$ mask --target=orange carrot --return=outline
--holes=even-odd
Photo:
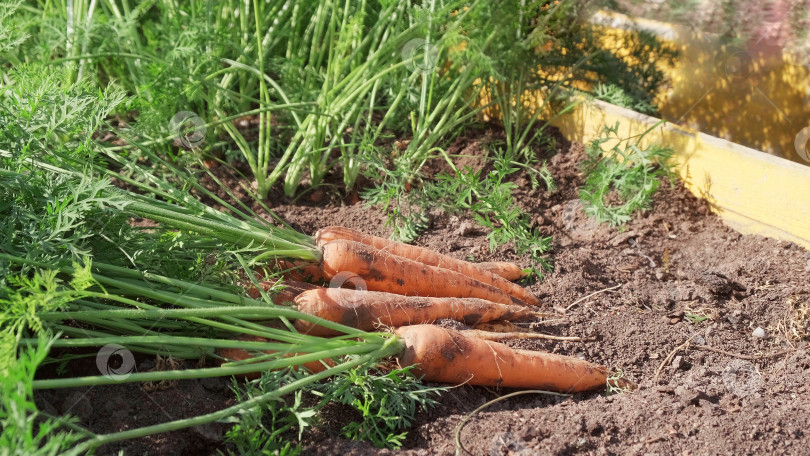
[[[332,226],[321,229],[315,235],[317,245],[323,247],[334,240],[346,240],[361,243],[396,256],[401,257],[430,266],[451,270],[467,276],[480,282],[497,288],[508,294],[516,297],[522,301],[535,306],[540,304],[539,300],[524,288],[486,270],[479,268],[476,264],[450,257],[424,248],[396,242],[379,237],[365,234],[343,227]]]
[[[516,264],[507,262],[494,261],[496,262],[486,262],[476,263],[476,266],[510,281],[515,281],[526,277],[527,273]]]
[[[270,297],[275,305],[287,305],[294,302],[296,296],[307,290],[318,288],[318,286],[310,283],[284,279],[282,282],[283,288]],[[259,286],[266,292],[274,287],[278,281],[270,279],[259,282]],[[252,287],[246,292],[252,299],[259,299],[262,295],[257,287]]]
[[[469,325],[496,320],[515,320],[533,318],[535,313],[527,307],[502,304],[475,298],[429,297],[404,296],[389,293],[339,288],[320,288],[302,292],[294,299],[299,311],[305,313],[348,326],[363,330],[374,330],[377,326],[396,327],[415,324],[429,323],[441,319],[451,319],[463,322]],[[304,320],[296,320],[295,327],[302,333],[320,336],[336,335],[341,333]]]
[[[255,355],[244,349],[238,348],[224,348],[218,350],[218,354],[228,361],[240,361],[254,357]],[[328,368],[319,360],[301,364],[300,366],[292,366],[296,370],[302,366],[309,370],[310,372],[315,373],[321,372]],[[262,337],[249,335],[242,335],[238,340],[258,342],[268,342],[268,339]],[[244,378],[251,380],[258,378],[262,374],[258,371],[244,374]],[[270,354],[275,352],[267,349],[264,353]],[[295,356],[300,355],[300,353],[292,353],[287,356]],[[335,364],[330,360],[323,360],[328,364]]]
[[[324,274],[330,278],[342,273],[355,273],[364,281],[367,290],[386,292],[409,296],[453,297],[461,298],[472,297],[510,305],[526,305],[520,299],[509,295],[500,289],[455,271],[429,265],[394,255],[385,250],[380,250],[365,244],[344,240],[335,240],[322,246],[322,266]]]
[[[399,328],[394,332],[404,340],[405,348],[398,361],[403,366],[418,365],[415,371],[418,375],[424,375],[424,380],[444,383],[538,389],[569,393],[600,389],[606,386],[609,374],[605,367],[575,358],[554,354],[516,349],[497,342],[492,342],[466,335],[462,332],[431,325],[418,325]],[[631,382],[618,380],[616,387],[634,387]]]

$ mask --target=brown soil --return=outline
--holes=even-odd
[[[558,192],[532,191],[525,176],[517,175],[517,198],[542,232],[554,238],[553,272],[530,287],[550,312],[558,312],[562,320],[552,324],[532,323],[532,330],[558,335],[597,336],[597,342],[518,341],[511,345],[575,356],[609,366],[639,384],[637,392],[608,395],[595,393],[564,398],[541,395],[522,395],[496,403],[470,419],[460,438],[466,451],[475,455],[592,454],[806,454],[810,442],[806,424],[810,417],[810,356],[806,342],[794,336],[810,329],[794,309],[810,305],[810,253],[793,244],[755,236],[743,236],[729,228],[679,184],[663,185],[652,208],[621,229],[600,226],[584,216],[577,194],[581,179],[576,165],[583,159],[582,146],[557,139],[559,152],[548,161],[559,188]],[[235,403],[224,379],[188,381],[151,393],[134,384],[85,390],[48,391],[37,394],[40,407],[53,414],[71,412],[96,433],[122,430],[213,411]],[[454,454],[454,431],[463,418],[484,402],[513,391],[461,386],[442,395],[438,408],[420,412],[400,453],[408,455]],[[295,227],[310,234],[322,226],[338,224],[380,235],[390,234],[381,211],[353,203],[335,188],[318,195],[320,203],[303,196],[296,204],[278,203],[271,208]],[[527,264],[507,246],[491,253],[484,230],[468,230],[466,218],[430,213],[430,229],[415,243],[461,258],[474,257],[476,261],[507,260]],[[221,437],[226,425],[215,425],[163,434],[103,448],[100,454],[113,454],[123,448],[127,454],[208,454],[224,448]],[[304,436],[305,454],[384,455],[392,452],[339,438],[340,429],[352,415],[337,408],[325,410],[322,427]],[[451,152],[480,156],[482,143],[491,138],[482,133],[457,143]],[[149,369],[155,360],[139,359],[138,370]],[[468,166],[483,166],[483,159],[466,158]],[[754,337],[755,328],[765,329],[765,338]],[[589,293],[617,287],[583,300]],[[77,374],[80,367],[70,367],[68,374]]]

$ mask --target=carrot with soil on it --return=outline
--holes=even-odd
[[[469,325],[496,320],[521,320],[535,318],[537,314],[529,307],[503,304],[476,298],[430,297],[404,296],[390,293],[340,288],[320,288],[302,292],[295,299],[298,311],[358,329],[370,331],[380,326],[393,327],[434,322],[441,319],[452,319]],[[304,320],[296,320],[295,327],[302,333],[319,336],[337,335],[342,333]]]
[[[423,380],[444,383],[538,389],[560,392],[571,393],[602,389],[607,386],[610,373],[606,367],[575,358],[555,354],[516,349],[500,343],[488,341],[457,331],[432,325],[417,325],[398,328],[395,332],[404,342],[405,348],[398,358],[400,365],[405,366],[417,365],[414,373],[423,376]],[[635,385],[625,379],[611,380],[613,386],[632,389]]]
[[[354,273],[365,282],[366,288],[371,291],[380,291],[409,296],[451,297],[464,298],[478,298],[509,305],[527,305],[520,298],[512,296],[501,289],[458,272],[414,261],[368,245],[352,241],[342,240],[335,240],[322,245],[322,268],[327,277],[332,278],[341,273]]]
[[[340,240],[357,242],[387,253],[427,265],[457,272],[480,282],[499,289],[506,293],[515,297],[528,304],[538,306],[541,302],[526,289],[506,279],[487,270],[480,268],[477,264],[461,260],[420,247],[392,241],[379,237],[362,233],[345,227],[332,226],[318,230],[315,235],[316,244],[322,248],[332,242]]]
[[[476,266],[491,273],[510,281],[516,281],[524,278],[528,276],[527,271],[523,270],[516,264],[509,262],[493,261],[491,262],[487,262],[475,263]]]

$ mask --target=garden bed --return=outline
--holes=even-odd
[[[558,335],[597,336],[596,342],[516,341],[511,345],[581,357],[619,371],[639,385],[639,391],[608,396],[595,393],[565,398],[526,394],[500,402],[475,415],[466,426],[460,440],[471,454],[740,454],[767,451],[782,454],[804,454],[810,443],[806,423],[810,417],[810,356],[805,343],[794,336],[810,329],[810,253],[795,244],[756,236],[744,236],[726,227],[704,202],[691,195],[681,184],[663,185],[655,197],[653,208],[619,229],[597,224],[583,213],[577,192],[582,183],[578,165],[584,158],[583,146],[557,137],[557,150],[545,154],[558,191],[531,190],[527,176],[515,173],[516,198],[542,233],[554,237],[553,272],[529,287],[544,303],[544,311],[560,314],[552,323],[532,323],[532,330]],[[37,403],[44,412],[76,415],[94,432],[112,432],[214,411],[236,402],[225,379],[206,379],[146,387],[136,384],[37,392]],[[322,193],[307,193],[294,202],[271,195],[271,209],[297,229],[309,234],[326,225],[342,225],[376,235],[390,235],[382,212],[359,203],[336,186]],[[511,391],[461,386],[442,394],[439,407],[419,413],[404,445],[405,454],[454,454],[454,432],[460,421],[481,404]],[[475,261],[506,260],[529,266],[506,246],[490,253],[486,232],[463,214],[449,215],[437,210],[429,214],[430,227],[415,243],[460,258],[473,257]],[[222,435],[228,425],[216,424],[106,446],[98,454],[116,454],[120,448],[128,454],[208,454],[223,448]],[[389,454],[369,444],[341,439],[340,430],[353,416],[341,406],[323,409],[321,427],[304,435],[305,454]],[[499,133],[474,132],[448,149],[448,153],[466,155],[456,166],[486,167],[482,145]],[[92,358],[83,364],[69,364],[70,376],[95,369]],[[139,357],[138,371],[155,368],[155,358]],[[765,329],[765,338],[754,337],[755,328]],[[689,340],[690,345],[670,354]],[[611,288],[587,299],[581,298]]]

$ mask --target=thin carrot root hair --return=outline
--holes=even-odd
[[[510,321],[493,321],[491,322],[481,322],[472,326],[472,328],[478,330],[486,332],[495,333],[524,332],[525,332],[525,328],[522,327],[515,324]]]
[[[504,332],[500,331],[496,332],[492,332],[478,329],[471,329],[464,332],[484,340],[495,341],[500,341],[520,339],[539,339],[565,341],[584,342],[589,342],[597,340],[593,337],[559,336],[539,333],[525,332]]]

